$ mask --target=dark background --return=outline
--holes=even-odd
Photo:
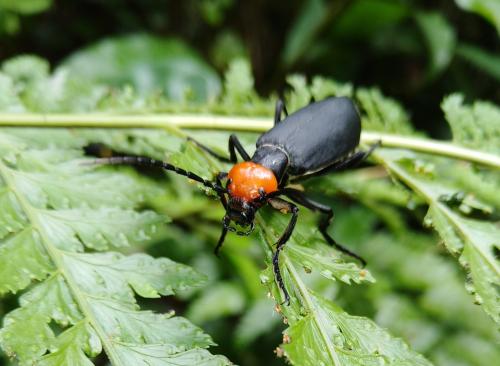
[[[180,38],[195,49],[221,73],[233,55],[247,55],[251,61],[258,91],[262,94],[283,90],[285,75],[296,72],[308,75],[322,75],[364,86],[376,85],[386,94],[402,102],[410,113],[416,126],[426,130],[436,137],[447,137],[448,133],[439,108],[443,96],[459,90],[470,100],[481,98],[498,102],[500,98],[498,79],[500,75],[500,63],[495,67],[495,54],[499,49],[498,34],[494,26],[478,15],[461,10],[453,1],[403,1],[391,0],[349,1],[238,1],[230,0],[194,1],[144,0],[140,1],[96,0],[69,1],[57,0],[42,13],[19,15],[16,31],[4,32],[0,39],[0,60],[23,53],[32,53],[42,56],[55,65],[73,52],[106,37],[141,32],[167,37]],[[443,29],[430,26],[430,36],[426,35],[419,21],[419,16],[437,15],[455,36],[455,42],[447,52],[448,61],[434,70],[429,38],[435,38],[439,49],[446,49],[439,42]],[[489,69],[484,67],[463,50],[468,45],[492,58]],[[318,12],[311,11],[318,4],[323,8]],[[288,52],[293,42],[296,46],[293,52]]]

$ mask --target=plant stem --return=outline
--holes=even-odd
[[[373,132],[363,132],[361,138],[362,142],[368,144],[373,144],[380,140],[383,147],[389,147],[402,148],[427,153],[444,156],[461,160],[468,161],[495,168],[500,169],[500,156],[463,147],[453,144],[434,140],[396,135],[385,134]]]
[[[243,117],[208,115],[144,114],[126,114],[122,115],[116,114],[26,114],[0,114],[0,126],[60,127],[89,127],[112,128],[165,128],[169,129],[173,127],[189,129],[208,129],[261,132],[265,131],[272,127],[272,122],[270,118],[260,117]],[[448,157],[471,162],[495,168],[500,170],[500,156],[458,146],[450,143],[421,138],[372,132],[363,132],[361,136],[362,143],[370,144],[380,141],[383,147],[401,148]]]

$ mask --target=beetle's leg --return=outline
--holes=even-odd
[[[238,138],[235,134],[231,134],[229,140],[228,146],[230,154],[230,158],[233,163],[237,163],[236,151],[234,150],[237,150],[240,155],[243,159],[245,161],[249,161],[252,159],[249,155],[245,150]]]
[[[170,171],[174,172],[179,175],[186,177],[202,184],[206,187],[211,188],[219,194],[223,192],[227,192],[228,191],[216,182],[213,182],[203,178],[192,172],[188,171],[164,161],[152,159],[147,157],[135,156],[115,156],[117,157],[101,158],[97,158],[90,162],[83,164],[95,164],[118,165],[123,165],[140,166],[161,168]]]
[[[219,257],[219,253],[222,246],[224,242],[228,229],[224,226],[222,229],[221,235],[217,244],[214,250],[214,254],[218,257]]]
[[[225,172],[219,172],[216,177],[216,182],[218,186],[222,187],[222,182],[221,180],[225,178],[227,175],[227,173]],[[225,210],[226,209],[227,211],[227,200],[225,194],[222,192],[218,192],[219,198]]]
[[[370,146],[367,151],[361,151],[357,152],[346,159],[342,160],[335,164],[334,171],[338,171],[343,170],[354,167],[361,163],[365,160],[371,155],[373,151],[381,145],[381,141],[378,141]]]
[[[201,143],[194,139],[190,137],[188,137],[187,140],[192,142],[198,146],[200,148],[217,159],[224,162],[229,163],[233,162],[232,160],[224,156],[219,154],[210,148]]]
[[[316,172],[297,177],[291,180],[292,183],[299,182],[307,179],[313,177],[321,176],[355,167],[361,163],[372,153],[374,149],[381,145],[379,141],[378,143],[371,145],[367,151],[359,151],[353,154],[347,158],[336,162]]]
[[[274,125],[276,125],[283,120],[281,119],[283,111],[286,117],[288,116],[288,112],[284,103],[282,99],[280,98],[276,101],[275,112],[274,121]]]
[[[221,161],[229,163],[236,163],[237,161],[236,150],[244,160],[247,161],[252,160],[248,154],[245,150],[238,138],[235,134],[231,134],[229,138],[228,145],[228,149],[230,156],[229,158],[219,154],[210,148],[190,137],[186,139],[196,144],[200,148],[209,154],[213,156]]]
[[[297,221],[299,208],[293,204],[279,198],[272,198],[267,202],[275,209],[285,213],[291,213],[292,217],[290,220],[288,225],[284,232],[281,236],[276,244],[276,250],[274,254],[272,259],[273,265],[273,270],[279,287],[283,293],[285,299],[283,303],[287,303],[288,306],[290,302],[289,295],[285,287],[281,274],[279,266],[279,255],[284,246],[289,239],[293,231]]]
[[[281,189],[287,186],[289,181],[289,177],[290,178],[288,174],[284,174],[284,175],[279,183],[279,184],[278,188]]]
[[[362,257],[351,251],[335,241],[332,237],[328,234],[327,229],[334,217],[334,213],[331,207],[322,204],[314,201],[305,196],[303,192],[301,191],[289,188],[284,188],[281,192],[295,202],[311,210],[320,212],[325,215],[319,224],[319,230],[323,236],[327,243],[333,246],[338,250],[360,261],[363,266],[366,266],[366,261]]]
[[[225,224],[222,229],[221,235],[215,248],[214,249],[214,253],[218,258],[219,256],[219,252],[222,246],[226,236],[228,230]],[[228,176],[226,172],[219,172],[216,177],[216,181],[218,185],[222,186],[222,184],[221,180]],[[227,210],[227,201],[226,197],[224,193],[220,192],[219,195],[220,200],[224,208]]]

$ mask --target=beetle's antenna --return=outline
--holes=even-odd
[[[163,161],[145,157],[135,156],[116,156],[118,157],[100,158],[95,159],[88,164],[122,165],[129,165],[138,166],[155,167],[164,169],[186,177],[202,184],[206,187],[210,188],[219,193],[227,193],[227,189],[216,183],[205,179],[199,176],[194,173],[175,166],[169,163]]]

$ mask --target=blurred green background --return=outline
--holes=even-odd
[[[69,69],[90,82],[117,85],[129,84],[141,95],[164,93],[173,101],[196,103],[213,100],[221,92],[222,78],[232,60],[240,58],[249,60],[255,80],[255,89],[263,96],[287,92],[286,75],[299,73],[309,77],[321,75],[358,86],[377,86],[383,93],[400,101],[409,113],[415,126],[438,138],[447,138],[450,134],[439,105],[445,95],[459,90],[468,100],[485,99],[500,103],[500,2],[495,0],[427,0],[284,1],[186,0],[182,1],[152,0],[79,0],[0,0],[0,63],[22,54],[34,54],[48,60],[49,64],[37,61],[25,66],[57,71],[51,82],[56,83],[58,73]],[[363,205],[355,203],[349,196],[321,197],[342,212],[333,228],[339,241],[363,253],[378,281],[376,285],[348,287],[338,285],[325,289],[349,313],[371,317],[394,334],[403,337],[416,349],[440,366],[492,366],[498,358],[498,351],[491,340],[497,337],[490,321],[472,302],[463,285],[464,275],[453,261],[436,247],[437,237],[421,228],[423,209],[405,217],[406,194],[392,188],[388,180],[363,199],[363,188],[354,186],[364,178],[346,175],[331,183],[333,192],[353,190]],[[211,248],[218,235],[217,225],[203,220],[223,217],[221,208],[194,189],[187,189],[184,181],[172,177],[164,202],[156,202],[157,207],[171,216],[176,224],[158,234],[157,243],[146,250],[189,264],[210,276],[210,285],[200,293],[143,304],[161,311],[173,307],[207,331],[220,346],[214,350],[241,365],[283,365],[272,352],[281,341],[282,325],[278,316],[271,314],[272,302],[263,300],[263,289],[258,280],[264,256],[251,241],[260,239],[230,237],[222,261],[212,257]],[[0,315],[15,307],[17,299],[13,296],[0,302]],[[391,204],[402,208],[373,207],[372,197],[377,194]],[[227,136],[215,133],[198,139],[224,142]],[[256,136],[242,134],[246,143],[251,144]],[[240,70],[235,68],[232,76],[237,78]],[[170,200],[176,202],[175,210],[168,204]],[[193,231],[193,221],[201,224]]]
[[[307,75],[324,75],[340,81],[352,82],[356,86],[376,85],[386,94],[402,102],[410,113],[417,127],[430,131],[433,136],[448,136],[439,106],[443,96],[455,91],[461,91],[470,99],[500,100],[500,47],[498,33],[500,29],[500,6],[497,0],[340,0],[275,1],[195,0],[174,1],[164,0],[83,0],[79,1],[49,0],[0,0],[0,61],[24,53],[33,53],[49,60],[51,65],[57,66],[82,49],[96,52],[95,44],[105,39],[136,34],[147,34],[170,40],[166,44],[144,42],[140,45],[113,44],[101,45],[98,65],[90,65],[94,72],[118,82],[130,79],[143,90],[156,85],[166,78],[161,58],[167,59],[168,53],[194,53],[219,75],[224,71],[231,59],[242,56],[250,59],[258,92],[264,95],[285,89],[284,75],[297,72]],[[108,70],[115,66],[106,63],[102,56],[116,57],[113,51],[130,64],[110,75]],[[140,67],[153,62],[153,74],[141,73]]]

